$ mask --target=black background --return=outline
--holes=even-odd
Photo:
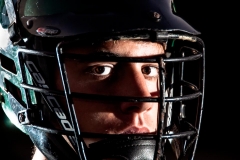
[[[175,0],[177,13],[191,25],[196,29],[202,33],[201,38],[205,41],[206,49],[206,81],[205,100],[202,123],[197,151],[196,150],[195,160],[237,160],[237,153],[239,141],[238,136],[239,131],[237,123],[238,121],[237,97],[238,93],[234,94],[236,89],[237,75],[236,59],[234,60],[236,54],[231,46],[234,45],[230,40],[229,34],[234,34],[234,28],[228,18],[232,14],[227,14],[221,8],[224,4],[220,4],[221,2],[211,4],[205,0]],[[32,149],[32,143],[28,137],[28,136],[18,130],[11,124],[2,111],[0,111],[1,148],[0,153],[1,159],[7,159],[30,160]]]

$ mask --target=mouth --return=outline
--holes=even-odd
[[[142,134],[151,133],[149,129],[146,127],[140,127],[133,126],[129,127],[125,129],[120,133],[122,134]]]

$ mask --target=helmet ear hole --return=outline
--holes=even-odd
[[[0,54],[0,63],[2,67],[11,72],[14,74],[17,74],[17,72],[15,64],[13,60],[7,57],[2,54]]]
[[[16,100],[21,103],[22,101],[22,95],[20,89],[8,80],[6,79],[4,79],[6,86],[7,92],[11,93]]]

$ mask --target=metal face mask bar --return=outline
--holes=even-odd
[[[72,99],[73,97],[77,97],[95,99],[109,99],[119,101],[144,102],[155,102],[160,104],[160,110],[158,114],[159,119],[157,131],[157,135],[138,135],[143,137],[155,139],[156,141],[156,146],[154,155],[154,159],[163,157],[164,152],[163,148],[167,138],[170,139],[195,136],[194,140],[190,144],[194,143],[193,153],[190,159],[194,158],[198,137],[201,121],[203,105],[205,74],[205,50],[203,41],[195,36],[181,35],[162,32],[158,32],[156,38],[157,41],[171,41],[174,43],[179,40],[188,41],[192,43],[198,42],[196,43],[202,47],[201,52],[192,48],[182,47],[192,55],[186,55],[182,54],[182,57],[174,57],[172,52],[170,56],[167,51],[165,57],[161,56],[146,58],[112,57],[96,57],[95,59],[92,57],[80,57],[77,55],[65,54],[61,52],[61,47],[67,43],[59,43],[56,49],[57,54],[53,53],[49,53],[24,49],[19,49],[18,54],[21,66],[26,65],[33,79],[33,85],[27,81],[25,66],[21,68],[22,72],[23,81],[21,85],[26,91],[27,102],[25,111],[22,106],[22,108],[18,110],[17,116],[24,114],[24,115],[28,121],[20,121],[21,124],[32,127],[51,134],[60,134],[69,135],[71,142],[81,159],[87,159],[85,153],[86,147],[81,137],[82,135],[91,137],[98,136],[119,138],[125,135],[105,135],[84,133],[80,132],[76,116]],[[91,95],[79,93],[72,93],[69,87],[68,80],[64,63],[64,56],[68,56],[68,58],[78,58],[95,60],[133,62],[147,62],[158,63],[160,67],[159,73],[160,85],[160,93],[161,97],[156,98],[148,97],[118,97],[114,96],[112,97],[100,95]],[[33,120],[32,114],[33,114],[34,107],[31,102],[31,96],[30,91],[40,92],[42,95],[61,96],[65,96],[68,106],[70,121],[68,121],[72,128],[68,130],[66,129],[63,130],[53,129],[35,125],[32,120]],[[24,56],[25,54],[50,57],[57,57],[59,67],[64,88],[64,93],[56,90],[52,90],[46,85],[39,86],[35,81],[40,79],[34,79],[34,76],[31,72],[29,66],[34,67],[29,62],[25,63]],[[169,132],[169,127],[171,123],[172,115],[171,113],[174,108],[173,103],[179,102],[179,114],[183,120],[185,117],[184,109],[186,108],[182,102],[194,99],[198,99],[197,114],[195,124],[189,124],[191,130],[187,131],[181,131],[178,133]],[[184,80],[183,75],[185,62],[195,61],[200,60],[200,65],[203,69],[199,78],[200,83],[198,87],[189,82]],[[170,85],[165,79],[166,73],[165,65],[171,64],[178,63],[181,69],[179,73],[180,77],[179,92],[179,96],[175,96],[171,90],[171,86],[174,82],[174,67],[172,67]],[[193,92],[185,96],[183,93],[183,85],[190,89]],[[149,40],[151,38],[147,36],[138,36],[137,39]],[[121,39],[126,38],[125,36],[120,36],[117,38]],[[126,137],[134,137],[135,135],[126,135]],[[127,39],[135,39],[135,37],[127,37]],[[167,93],[166,90],[170,90]],[[37,118],[42,116],[36,116]],[[178,155],[179,157],[184,155]]]

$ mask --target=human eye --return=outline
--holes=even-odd
[[[159,68],[155,66],[143,66],[142,69],[142,73],[146,76],[150,78],[158,78],[159,72]]]
[[[106,76],[110,75],[113,69],[113,68],[112,66],[104,65],[96,65],[88,67],[87,72],[93,75],[98,76]]]

